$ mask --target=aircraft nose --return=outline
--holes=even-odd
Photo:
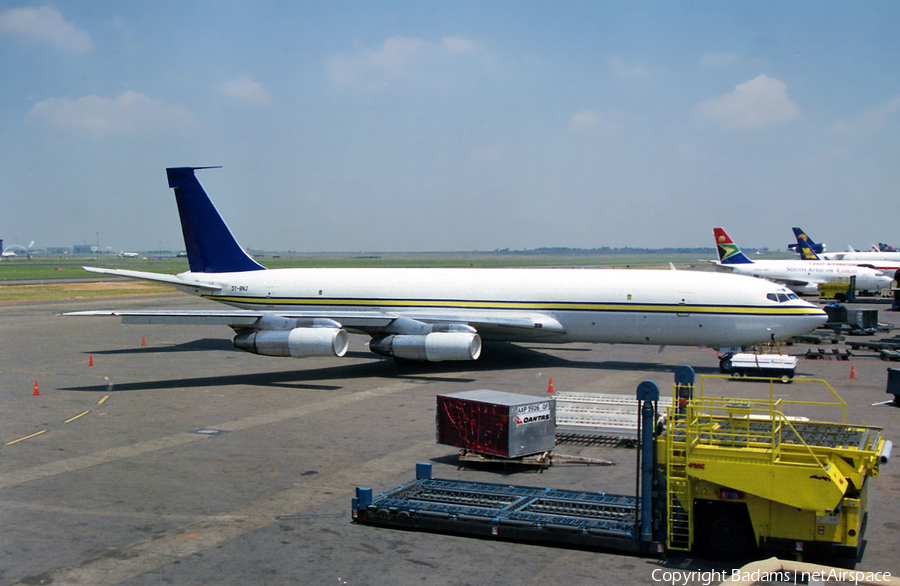
[[[817,318],[816,323],[817,323],[816,327],[823,325],[828,321],[828,316],[826,312],[820,308],[813,308],[817,310],[813,315]]]
[[[808,331],[816,328],[826,323],[828,319],[827,313],[822,309],[806,301],[797,299],[796,302],[807,311],[803,311],[803,319],[798,321],[802,322],[806,328],[802,331]]]

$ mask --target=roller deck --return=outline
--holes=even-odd
[[[621,440],[638,441],[638,418],[639,402],[636,398],[618,394],[563,392],[556,393],[556,433],[580,436],[595,436],[616,438]],[[661,397],[657,404],[662,408],[670,407],[672,402],[671,398]]]
[[[488,536],[495,538],[570,544],[635,552],[651,550],[651,545],[637,540],[638,499],[633,496],[440,479],[426,477],[381,495],[367,503],[366,489],[359,489],[354,507],[355,521],[366,524]],[[422,464],[416,471],[422,475]]]
[[[791,426],[776,426],[774,430],[774,445],[808,446],[812,451],[836,451],[855,455],[872,451],[874,446],[878,444],[881,435],[879,429],[820,422],[792,422]],[[704,430],[697,434],[700,439],[710,443],[717,443],[724,445],[735,442],[742,437],[757,438],[767,437],[773,433],[773,426],[770,421],[758,420],[744,421],[719,417],[715,422],[716,429],[712,431]],[[675,427],[668,432],[675,438],[683,440],[685,436],[685,427]]]

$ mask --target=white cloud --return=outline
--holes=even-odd
[[[224,82],[220,88],[220,92],[225,96],[237,99],[244,102],[260,105],[268,105],[270,102],[270,96],[263,86],[259,83],[252,80],[246,76],[241,76],[236,79]]]
[[[131,91],[127,91],[113,98],[105,98],[94,95],[74,100],[67,98],[52,98],[39,102],[28,112],[28,118],[42,122],[50,126],[75,133],[98,137],[134,134],[158,134],[195,126],[196,122],[192,115],[182,106],[159,99],[153,99],[143,94]]]
[[[441,42],[442,49],[450,53],[467,53],[475,50],[475,43],[472,41],[467,39],[452,37],[444,37]]]
[[[0,13],[0,32],[14,34],[32,41],[47,42],[65,50],[79,52],[90,50],[93,46],[90,34],[66,22],[58,10],[48,7],[41,7],[35,8],[25,7],[11,9]]]
[[[610,66],[616,74],[622,77],[642,77],[647,74],[647,70],[641,66],[627,65],[620,56],[611,56],[608,60]]]
[[[588,131],[597,128],[600,124],[600,116],[596,112],[588,110],[583,110],[575,114],[574,114],[570,120],[570,129],[577,132]]]
[[[341,86],[349,86],[356,82],[358,77],[357,68],[351,60],[343,55],[338,55],[329,59],[326,63],[326,70],[328,77],[333,84]]]
[[[617,134],[621,129],[622,125],[628,117],[626,114],[615,110],[610,110],[603,112],[599,112],[585,109],[575,114],[570,118],[569,127],[570,131],[578,133],[588,133],[595,132],[605,134]]]
[[[126,43],[132,44],[134,41],[135,31],[125,20],[125,19],[119,16],[116,16],[105,21],[103,24],[111,30],[116,32]]]
[[[801,167],[808,171],[822,172],[834,169],[835,164],[845,162],[852,159],[852,152],[847,147],[837,147],[822,152],[814,153],[803,158],[801,162]]]
[[[483,162],[496,162],[502,160],[505,156],[505,151],[502,147],[496,146],[477,148],[472,154],[473,159]]]
[[[326,72],[330,81],[339,86],[379,87],[389,82],[419,78],[440,67],[443,60],[477,52],[477,44],[468,39],[453,37],[446,37],[436,42],[426,41],[421,39],[396,36],[386,39],[380,46],[363,48],[352,53],[333,56],[326,63]]]
[[[700,64],[705,67],[724,67],[732,65],[741,59],[741,54],[726,52],[705,52],[700,59]]]
[[[697,113],[702,117],[724,128],[732,130],[752,130],[776,126],[799,116],[799,108],[788,96],[785,83],[775,78],[769,77],[763,74],[752,80],[736,86],[733,92],[708,99],[697,106]]]
[[[830,127],[831,131],[840,134],[863,133],[871,133],[876,131],[882,127],[888,120],[892,116],[900,111],[900,96],[896,96],[887,103],[867,109],[858,115],[848,120],[834,122]]]
[[[684,141],[679,141],[674,148],[676,154],[681,158],[687,161],[697,162],[702,161],[706,158],[696,146]]]
[[[364,60],[366,65],[388,72],[395,76],[403,76],[409,73],[419,60],[423,57],[423,53],[428,49],[425,42],[419,39],[406,38],[397,36],[385,40],[381,47],[367,51]]]

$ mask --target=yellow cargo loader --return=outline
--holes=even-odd
[[[852,301],[855,297],[855,290],[850,282],[831,282],[827,283],[820,283],[817,285],[818,299],[833,299],[839,302],[843,302]]]
[[[880,428],[846,424],[846,404],[824,381],[794,380],[796,385],[822,384],[832,395],[826,403],[775,399],[774,387],[781,379],[757,378],[768,383],[768,399],[705,398],[703,391],[704,381],[725,376],[703,376],[695,393],[694,372],[688,365],[676,368],[674,396],[665,418],[660,416],[660,388],[652,381],[640,382],[636,394],[637,439],[635,492],[629,494],[511,485],[433,477],[431,463],[416,464],[416,480],[376,496],[371,488],[358,486],[350,510],[355,523],[475,536],[492,539],[607,549],[649,555],[692,550],[710,557],[729,559],[757,557],[763,549],[800,557],[825,554],[851,564],[861,556],[866,519],[868,481],[890,457],[891,443],[882,437]],[[836,413],[840,422],[815,421]]]
[[[754,548],[859,558],[867,518],[866,499],[869,478],[877,476],[880,464],[887,462],[892,444],[881,436],[881,428],[846,424],[846,404],[825,381],[799,381],[804,384],[824,384],[835,399],[824,403],[774,399],[771,380],[769,398],[753,400],[702,396],[705,379],[725,377],[703,376],[697,394],[691,386],[676,384],[676,399],[668,413],[667,431],[657,439],[657,460],[666,483],[667,549],[687,551],[697,547],[712,557],[731,558],[742,556]],[[788,406],[794,411],[822,411],[822,407],[842,411],[841,422],[805,421],[784,415]]]

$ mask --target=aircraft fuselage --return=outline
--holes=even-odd
[[[733,347],[782,339],[825,323],[825,312],[801,300],[778,301],[775,292],[785,290],[776,285],[748,277],[689,271],[579,269],[288,269],[214,274],[186,273],[178,276],[187,283],[205,282],[217,286],[218,291],[204,290],[192,284],[179,288],[244,310],[334,315],[349,330],[366,332],[365,326],[354,327],[354,312],[377,312],[429,322],[456,322],[463,313],[470,324],[482,313],[486,319],[476,327],[484,340],[621,343],[724,346]],[[533,327],[511,327],[507,324],[491,325],[491,317],[500,314],[533,322]]]

